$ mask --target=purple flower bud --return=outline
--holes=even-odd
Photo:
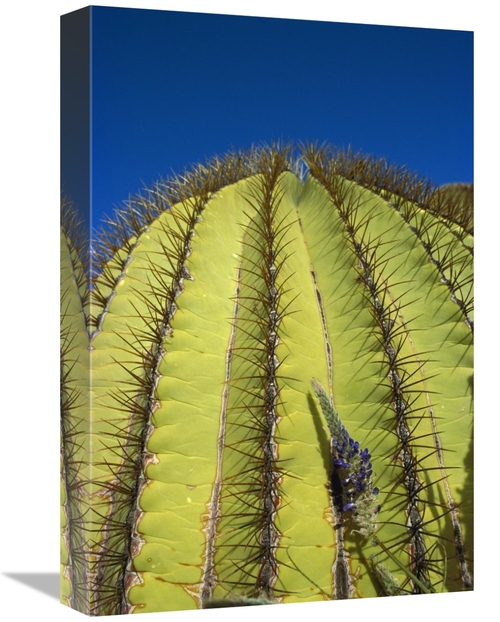
[[[366,462],[370,460],[371,456],[368,452],[368,448],[365,448],[364,450],[360,452],[360,457],[363,462]]]
[[[334,466],[338,468],[346,468],[346,469],[350,467],[350,464],[344,460],[340,458],[337,458],[333,460],[333,462]]]
[[[344,505],[343,510],[345,512],[354,510],[356,507],[354,503],[346,503],[348,504]]]

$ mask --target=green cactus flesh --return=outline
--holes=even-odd
[[[84,610],[88,599],[87,563],[84,557],[88,538],[88,527],[82,513],[86,504],[84,484],[90,480],[89,437],[89,333],[87,328],[89,299],[87,268],[85,264],[85,243],[80,238],[75,212],[67,201],[63,201],[61,225],[61,289],[60,307],[61,395],[61,500],[63,511],[61,517],[61,600],[79,610]]]
[[[473,244],[470,203],[462,193],[441,192],[404,171],[374,159],[310,146],[301,155],[309,173],[303,183],[288,149],[264,148],[215,160],[130,202],[97,246],[100,267],[89,288],[69,226],[62,228],[61,374],[62,602],[93,616],[273,602],[284,603],[470,589],[472,585],[472,274]],[[350,484],[342,479],[333,430],[322,409],[338,413],[338,428],[368,452],[376,506],[369,531],[360,529],[361,502],[343,506],[338,502]]]

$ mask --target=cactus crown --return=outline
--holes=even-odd
[[[61,387],[62,601],[92,615],[463,590],[472,588],[472,448],[473,230],[471,188],[456,186],[438,189],[405,169],[378,159],[325,146],[305,145],[296,159],[291,146],[272,145],[213,159],[128,201],[96,236],[88,258],[68,202],[64,200],[61,234]]]

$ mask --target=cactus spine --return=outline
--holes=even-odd
[[[68,226],[62,232],[62,377],[63,601],[91,615],[197,608],[222,603],[290,602],[471,589],[472,585],[472,364],[473,314],[472,279],[473,235],[470,203],[457,188],[438,190],[403,170],[376,159],[309,145],[302,152],[308,175],[304,182],[289,149],[272,146],[215,159],[130,201],[100,238],[95,251],[99,267],[87,288]]]

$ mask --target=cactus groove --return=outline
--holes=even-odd
[[[211,160],[128,201],[93,242],[93,255],[87,257],[73,209],[63,200],[61,235],[61,601],[90,616],[267,603],[286,603],[472,589],[473,564],[472,426],[473,262],[472,188],[458,185],[439,188],[381,159],[307,144],[296,161],[291,146],[261,147]]]

